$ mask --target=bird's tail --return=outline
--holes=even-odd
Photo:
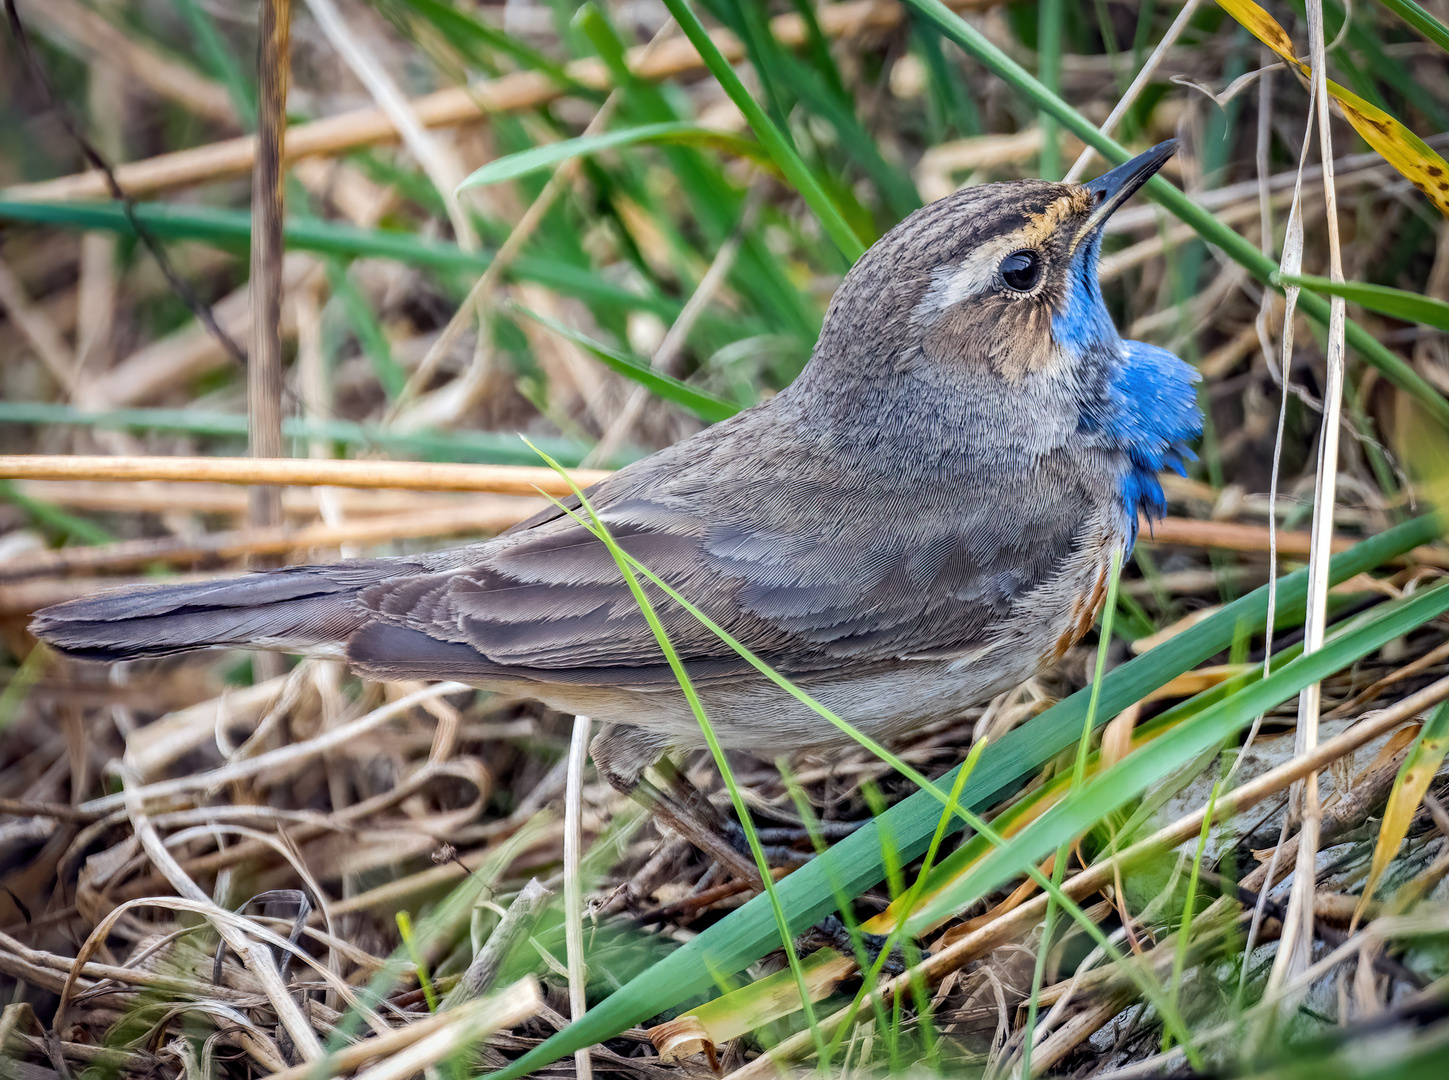
[[[419,569],[404,559],[375,559],[261,572],[217,581],[117,589],[47,608],[37,613],[30,627],[37,637],[65,653],[85,660],[112,661],[154,657],[213,647],[248,647],[339,657],[347,639],[367,618],[367,611],[355,602],[361,590],[395,575]]]

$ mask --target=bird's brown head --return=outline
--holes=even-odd
[[[848,341],[879,342],[898,355],[918,345],[930,363],[986,369],[1009,382],[1070,367],[1083,351],[1099,341],[1118,338],[1098,291],[1096,265],[1103,224],[1175,153],[1176,141],[1171,139],[1086,185],[1029,180],[969,187],[921,209],[896,226],[861,259],[837,292],[822,336],[820,356]]]

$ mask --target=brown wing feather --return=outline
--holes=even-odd
[[[1047,582],[1069,560],[1088,510],[1104,496],[1082,478],[1103,473],[1053,454],[1026,470],[996,469],[986,489],[965,494],[937,488],[907,504],[894,487],[860,476],[823,478],[798,456],[779,475],[761,475],[759,456],[751,459],[751,476],[718,461],[695,439],[690,467],[674,471],[667,452],[642,476],[627,470],[591,491],[590,501],[619,544],[776,669],[790,675],[898,657],[963,653],[983,643],[1018,600]],[[673,684],[660,649],[605,545],[557,509],[475,551],[476,563],[435,573],[377,583],[358,596],[373,618],[351,640],[349,658],[373,672],[440,671],[463,680],[504,678],[643,687]],[[724,678],[750,670],[734,651],[677,604],[650,585],[648,592],[680,657],[701,677]]]

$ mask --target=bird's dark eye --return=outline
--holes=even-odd
[[[1040,279],[1042,268],[1039,254],[1031,250],[1020,250],[1006,256],[1000,267],[1002,279],[1009,288],[1021,292],[1028,292],[1035,287]]]

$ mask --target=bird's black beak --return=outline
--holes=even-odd
[[[1170,139],[1161,143],[1083,186],[1095,196],[1097,205],[1078,234],[1079,241],[1095,234],[1112,214],[1162,168],[1178,149],[1178,139]]]

